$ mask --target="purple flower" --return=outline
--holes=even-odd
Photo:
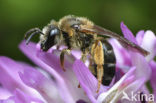
[[[156,63],[153,59],[156,54],[156,37],[152,31],[141,31],[137,33],[136,37],[134,37],[131,31],[121,22],[121,28],[125,38],[137,44],[151,53],[146,58],[140,54],[128,49],[123,48],[118,41],[114,39],[110,39],[109,41],[113,47],[117,61],[116,66],[116,74],[112,82],[109,86],[101,86],[99,93],[96,93],[97,87],[97,80],[90,71],[87,66],[83,62],[79,60],[81,52],[77,51],[72,51],[72,55],[65,55],[65,63],[66,73],[61,68],[59,60],[60,51],[54,49],[56,48],[51,48],[48,52],[44,52],[40,50],[39,44],[31,43],[29,45],[25,45],[25,40],[18,46],[24,54],[35,63],[36,67],[27,64],[23,62],[15,61],[9,58],[2,56],[0,58],[0,103],[62,103],[103,103],[132,103],[132,102],[129,98],[125,97],[125,93],[129,97],[132,92],[140,96],[143,94],[151,95],[147,88],[146,83],[149,80],[153,91],[153,93],[156,97],[156,84],[155,80],[156,72]],[[133,101],[133,103],[137,102],[136,103],[143,101],[143,100],[138,101],[138,99],[139,98],[135,98],[137,101]],[[80,82],[81,88],[77,88]]]
[[[125,38],[139,45],[146,50],[150,52],[150,55],[149,55],[145,58],[141,55],[135,52],[128,50],[127,50],[120,45],[115,39],[111,39],[110,42],[113,46],[116,55],[117,61],[117,68],[121,69],[125,74],[118,82],[105,93],[101,94],[98,99],[100,102],[105,101],[111,101],[111,103],[115,103],[118,101],[125,103],[125,100],[121,97],[125,96],[124,93],[126,93],[126,95],[130,97],[132,92],[135,93],[142,93],[150,95],[149,94],[149,93],[146,86],[146,83],[149,79],[154,90],[155,90],[155,82],[152,77],[154,75],[156,67],[155,63],[153,60],[156,54],[156,38],[153,32],[149,31],[146,31],[144,34],[144,31],[142,31],[138,32],[136,38],[133,36],[132,32],[128,29],[124,23],[121,23],[121,28]],[[136,98],[136,101],[133,101],[134,102],[142,101],[140,99]],[[131,103],[132,101],[130,100],[126,100],[126,103],[129,102]],[[156,93],[155,92],[155,91],[152,92]],[[149,100],[144,100],[147,101]],[[152,69],[152,73],[151,71]]]

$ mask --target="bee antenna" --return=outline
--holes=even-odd
[[[27,32],[26,33],[24,38],[26,39],[29,33],[30,34],[31,34],[26,41],[27,46],[28,45],[32,37],[37,34],[41,34],[44,35],[44,33],[42,33],[42,31],[38,28],[35,28],[31,29]]]

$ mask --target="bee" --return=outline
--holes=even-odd
[[[99,91],[101,84],[108,85],[110,84],[115,74],[115,66],[116,60],[112,47],[108,42],[108,38],[112,37],[113,38],[117,39],[125,48],[130,49],[131,49],[140,53],[145,56],[148,55],[148,52],[132,42],[131,42],[125,38],[113,32],[96,25],[91,21],[84,17],[78,17],[73,15],[69,15],[62,18],[57,22],[53,20],[46,26],[41,31],[39,28],[35,28],[31,29],[27,32],[26,31],[25,37],[29,36],[28,37],[26,41],[26,44],[28,44],[33,36],[37,34],[40,34],[40,41],[39,41],[41,48],[43,51],[47,51],[47,50],[55,45],[59,48],[59,46],[64,45],[67,47],[61,51],[60,58],[60,63],[63,70],[65,71],[64,64],[64,56],[66,53],[70,53],[71,50],[76,49],[80,50],[82,53],[81,59],[84,63],[86,61],[88,54],[90,57],[90,63],[89,68],[96,78],[97,76],[98,84],[97,91],[95,92],[99,92]],[[27,35],[31,34],[30,35],[30,36]]]

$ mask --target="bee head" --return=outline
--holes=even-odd
[[[59,37],[60,31],[58,27],[53,25],[51,25],[49,26],[44,28],[43,31],[44,35],[41,35],[40,40],[41,38],[40,46],[41,44],[41,49],[44,51],[46,51],[53,46],[57,44],[57,38]]]

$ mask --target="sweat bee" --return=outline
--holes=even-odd
[[[96,25],[91,21],[84,17],[78,17],[71,15],[69,15],[62,18],[57,22],[53,19],[48,25],[44,27],[42,31],[38,28],[34,28],[29,30],[25,35],[26,38],[30,33],[30,36],[26,39],[26,44],[28,44],[33,36],[37,34],[40,34],[40,41],[39,41],[41,48],[43,51],[47,51],[47,50],[55,45],[59,48],[59,46],[64,45],[68,48],[64,49],[63,49],[60,55],[60,63],[63,70],[65,71],[64,64],[64,55],[74,49],[79,49],[82,53],[81,59],[84,63],[86,61],[86,57],[90,54],[90,62],[89,69],[90,67],[92,73],[97,77],[98,81],[97,93],[99,91],[101,83],[105,85],[109,85],[113,78],[115,74],[115,63],[116,61],[114,53],[112,47],[108,42],[106,38],[107,37],[111,37],[117,39],[125,48],[132,49],[142,54],[143,55],[148,55],[148,52],[137,45],[124,38],[113,32]]]

